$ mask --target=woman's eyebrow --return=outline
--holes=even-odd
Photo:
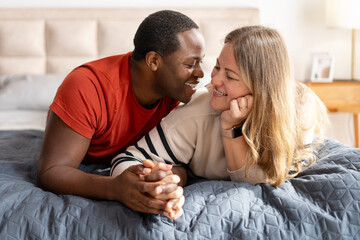
[[[225,71],[227,71],[231,72],[240,77],[240,75],[238,73],[231,69],[227,68],[225,68]],[[218,66],[220,66],[220,64],[218,58],[216,60]]]

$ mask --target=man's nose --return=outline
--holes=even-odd
[[[204,73],[202,68],[200,64],[196,66],[195,66],[193,70],[193,75],[194,75],[199,78],[203,78],[204,77]]]

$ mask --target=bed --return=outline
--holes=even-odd
[[[69,71],[81,63],[105,56],[126,52],[132,49],[132,37],[137,26],[144,17],[157,9],[0,9],[0,239],[360,239],[360,150],[346,146],[329,138],[317,149],[318,161],[295,178],[288,180],[280,187],[274,187],[264,184],[252,185],[227,181],[191,179],[184,189],[185,201],[183,216],[175,221],[160,215],[145,214],[134,212],[118,202],[89,199],[70,195],[57,195],[39,188],[36,183],[36,171],[48,108],[58,86]],[[221,47],[225,33],[237,26],[259,24],[259,10],[250,8],[228,9],[178,9],[191,17],[198,23],[207,43],[205,71],[209,72]],[[109,166],[105,164],[81,164],[80,169],[100,175],[109,175]]]

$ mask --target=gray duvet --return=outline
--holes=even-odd
[[[350,148],[335,141],[329,140],[318,149],[319,160],[295,178],[288,180],[280,187],[274,187],[264,184],[253,186],[248,184],[225,181],[193,180],[184,190],[186,201],[184,207],[184,215],[175,221],[162,216],[137,213],[114,201],[101,201],[66,195],[57,195],[43,190],[36,185],[36,171],[43,132],[28,129],[27,131],[0,131],[0,239],[277,239],[360,239],[360,149]],[[107,174],[107,166],[94,164],[90,165],[81,164],[82,170],[99,174]]]

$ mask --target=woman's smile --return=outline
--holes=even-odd
[[[213,96],[218,97],[227,96],[227,94],[219,91],[214,88],[213,92]]]

